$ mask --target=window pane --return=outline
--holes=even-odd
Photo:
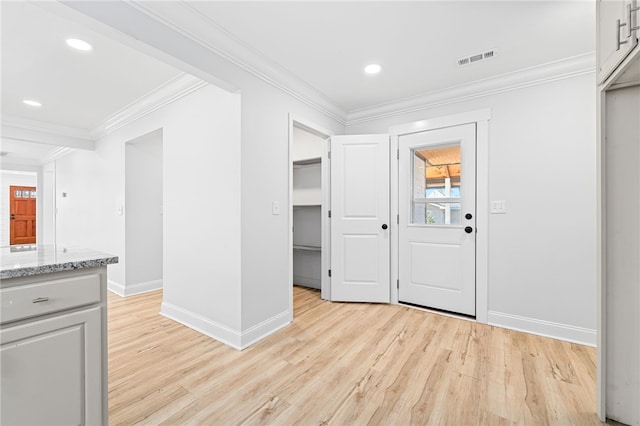
[[[418,202],[414,203],[413,212],[413,224],[438,225],[459,225],[461,222],[460,203],[450,203],[446,202],[430,203],[432,202],[422,203]]]
[[[15,190],[14,194],[15,198],[22,198],[22,191],[20,190]]]
[[[460,143],[441,146],[416,148],[412,150],[413,158],[412,207],[412,224],[438,225],[460,225],[460,202],[461,168],[460,162],[461,156]]]

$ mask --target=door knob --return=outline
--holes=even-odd
[[[465,226],[465,232],[467,233],[471,233],[473,232],[473,228],[471,226],[467,226],[466,228]]]
[[[382,227],[383,230],[385,230],[389,227],[388,226],[387,224],[383,224]]]
[[[465,217],[467,220],[471,220],[473,216],[472,215],[471,213],[467,213],[466,215],[465,213]]]

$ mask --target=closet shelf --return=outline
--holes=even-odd
[[[321,247],[314,246],[300,245],[295,245],[294,243],[293,248],[294,250],[298,250],[313,251],[319,252],[321,251]]]
[[[293,162],[293,166],[301,165],[320,164],[321,162],[321,158],[319,157],[313,157],[315,158],[302,159],[294,161]]]

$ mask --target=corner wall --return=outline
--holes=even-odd
[[[58,243],[64,245],[80,245],[119,255],[120,263],[109,267],[110,288],[124,295],[137,292],[135,288],[131,289],[126,278],[125,223],[125,143],[162,128],[163,138],[163,275],[164,293],[162,313],[215,337],[215,332],[231,330],[232,337],[240,333],[240,288],[241,284],[240,251],[240,96],[208,85],[121,128],[97,142],[95,152],[77,151],[57,161]]]
[[[486,108],[492,109],[489,130],[489,200],[507,200],[507,214],[489,214],[489,323],[595,346],[596,311],[595,250],[596,245],[595,102],[593,91],[595,75],[589,74],[575,77],[383,119],[347,126],[348,134],[385,133],[393,125]]]

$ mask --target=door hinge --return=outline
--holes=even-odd
[[[399,289],[399,278],[397,281],[397,289]]]
[[[328,154],[328,159],[331,159],[331,152],[329,149]]]
[[[399,226],[399,214],[397,214],[397,223]]]
[[[328,276],[331,277],[331,271],[329,268],[328,272]]]
[[[397,149],[397,158],[399,161],[399,149]]]
[[[328,210],[328,217],[331,218],[331,210]]]

